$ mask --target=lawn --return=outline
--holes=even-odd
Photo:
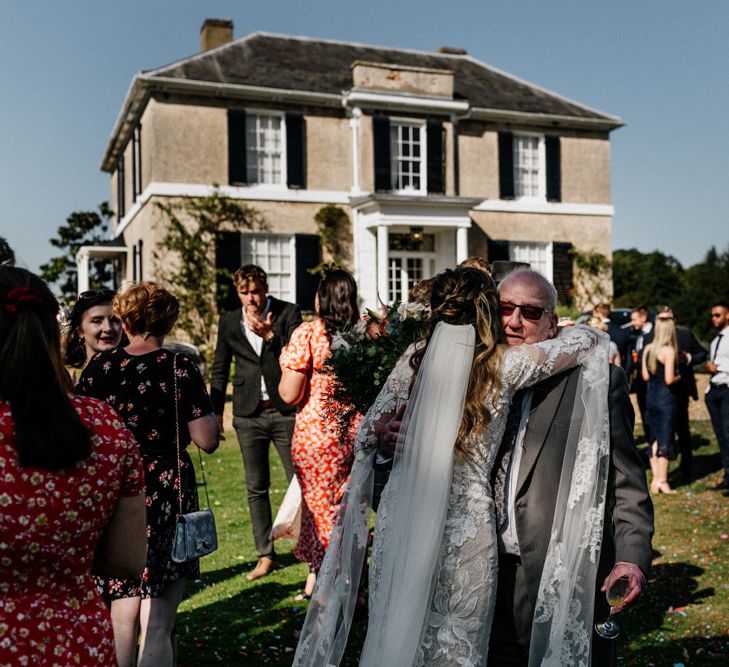
[[[622,665],[668,667],[677,664],[708,666],[729,665],[729,506],[729,498],[707,488],[720,481],[718,449],[708,422],[693,422],[696,482],[680,487],[672,474],[671,481],[679,493],[655,496],[656,522],[653,570],[639,603],[621,615],[622,633],[619,639]],[[202,560],[202,580],[191,585],[178,613],[179,666],[183,667],[290,664],[296,644],[294,633],[303,623],[306,603],[296,603],[293,596],[301,590],[308,568],[294,559],[290,542],[277,543],[281,568],[262,580],[248,583],[243,575],[256,564],[246,505],[241,458],[233,432],[229,432],[219,451],[205,459],[210,496],[216,516],[220,546],[218,551]],[[284,495],[287,483],[272,447],[272,503],[277,507]],[[365,629],[361,623],[354,631],[353,646],[345,665],[355,665],[357,649]]]

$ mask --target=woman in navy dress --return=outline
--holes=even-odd
[[[651,489],[652,493],[674,493],[667,480],[669,460],[675,457],[675,446],[674,448],[677,399],[673,386],[681,380],[678,371],[678,348],[675,323],[672,316],[667,314],[657,316],[653,341],[645,347],[642,358],[642,377],[647,383],[646,404],[647,420],[651,427],[650,460],[652,474]]]

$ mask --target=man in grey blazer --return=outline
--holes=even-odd
[[[533,387],[517,393],[510,412],[503,441],[493,468],[493,482],[499,542],[499,573],[495,612],[488,657],[489,666],[527,666],[536,598],[550,536],[580,371],[579,367],[552,377]],[[612,365],[610,394],[611,459],[600,562],[596,579],[595,619],[606,618],[609,610],[604,593],[605,582],[626,575],[631,581],[624,605],[630,604],[639,594],[650,566],[652,553],[653,511],[646,484],[644,469],[633,443],[633,413],[624,370]],[[552,284],[534,271],[518,270],[504,278],[498,287],[502,322],[509,345],[539,342],[555,336],[557,329],[555,310],[557,294]],[[606,641],[593,633],[592,665],[617,665],[614,641]],[[402,409],[382,431],[381,440],[383,458],[392,452],[400,426]]]
[[[302,321],[299,307],[268,295],[267,274],[256,265],[245,265],[234,273],[234,284],[243,308],[224,313],[220,319],[211,380],[211,400],[221,425],[231,361],[235,359],[233,381],[233,425],[236,431],[244,462],[248,504],[255,544],[259,559],[255,568],[245,576],[250,581],[269,574],[274,565],[275,553],[270,536],[272,517],[269,495],[270,478],[269,447],[272,441],[277,450],[288,479],[292,479],[291,442],[293,433],[295,407],[288,406],[279,396],[278,387],[281,375],[278,357],[294,330]]]
[[[501,447],[494,466],[493,478],[499,541],[499,572],[496,607],[489,652],[488,665],[527,665],[535,605],[551,530],[580,372],[577,367],[518,393],[514,401]],[[630,588],[624,604],[630,604],[639,594],[651,563],[653,523],[652,505],[647,489],[644,469],[633,443],[633,413],[624,370],[611,364],[609,403],[611,458],[600,561],[596,578],[595,619],[606,618],[609,611],[604,592],[606,583],[624,575],[630,579]],[[498,287],[502,321],[509,345],[537,342],[553,337],[557,331],[556,294],[552,285],[533,271],[517,271],[504,279]],[[602,639],[593,633],[592,665],[617,665],[615,642]]]

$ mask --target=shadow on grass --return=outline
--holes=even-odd
[[[631,651],[619,664],[628,666],[656,667],[681,663],[706,667],[726,667],[729,653],[729,639],[725,636],[709,636],[707,637],[692,637],[668,641],[659,646],[654,644]]]
[[[204,572],[201,580],[193,583],[189,583],[186,590],[185,598],[190,597],[206,587],[246,574],[255,568],[257,560],[242,562],[215,570],[208,570]],[[276,556],[276,569],[281,569],[298,564],[299,562],[291,553]]]

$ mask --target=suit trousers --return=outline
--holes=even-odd
[[[689,417],[689,393],[681,388],[676,394],[677,400],[676,407],[675,424],[680,454],[681,454],[680,468],[682,477],[684,481],[688,482],[692,479],[693,456],[693,444],[690,430]]]
[[[488,662],[489,667],[528,667],[534,606],[535,600],[530,603],[524,570],[519,559],[512,556],[499,554],[498,569],[498,581],[494,617],[490,635]],[[615,640],[605,640],[592,631],[591,667],[617,667],[617,655]],[[602,596],[595,616],[605,617],[609,610],[603,594],[598,590],[595,595]]]
[[[233,423],[238,439],[244,463],[247,498],[255,545],[259,557],[274,557],[275,551],[270,535],[272,524],[272,514],[269,495],[270,479],[269,448],[272,442],[280,457],[287,479],[291,481],[294,472],[291,456],[291,440],[293,435],[295,420],[295,415],[282,415],[276,408],[261,409],[251,417],[234,417]]]
[[[729,385],[711,385],[705,397],[706,405],[710,415],[713,427],[720,449],[721,462],[723,469],[724,481],[729,482]]]

